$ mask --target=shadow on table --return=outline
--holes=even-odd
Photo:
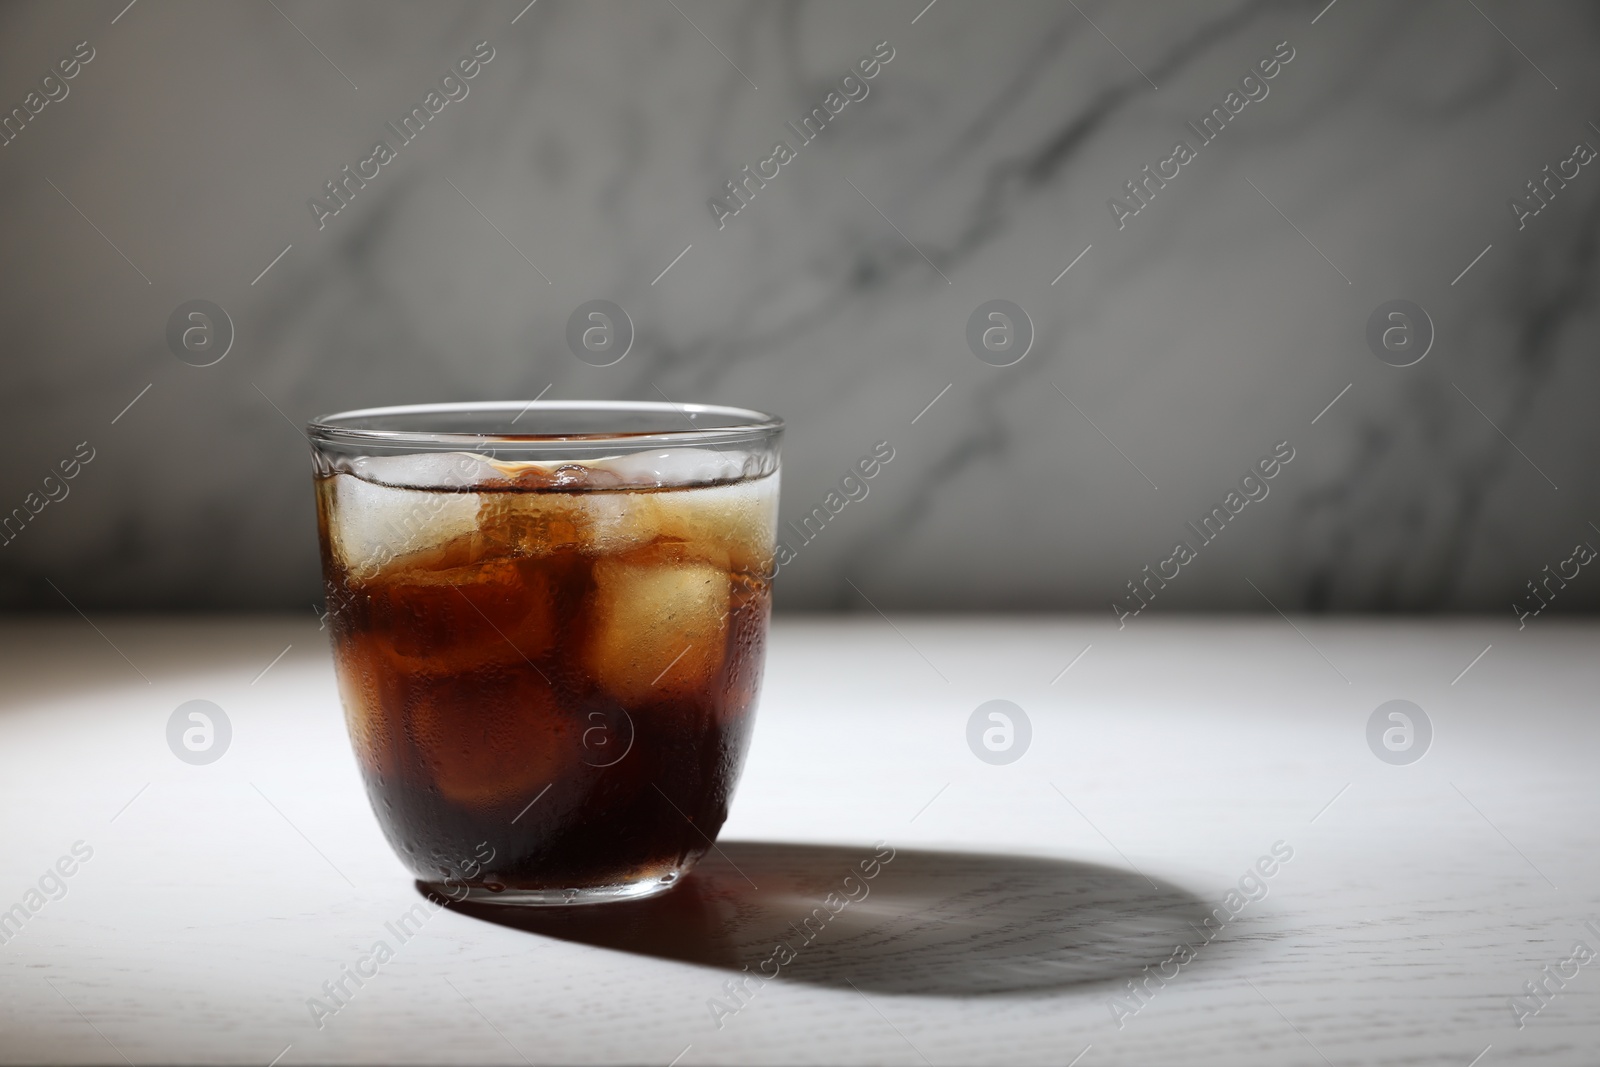
[[[1010,855],[899,849],[870,880],[862,878],[860,863],[891,854],[887,848],[729,841],[709,853],[679,887],[662,896],[641,901],[559,909],[452,904],[462,914],[540,935],[625,952],[771,975],[823,985],[892,993],[962,995],[1056,989],[1086,983],[1125,979],[1168,958],[1179,941],[1195,943],[1208,906],[1189,891],[1130,872],[1089,863]]]

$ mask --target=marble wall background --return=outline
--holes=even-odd
[[[1104,612],[1278,441],[1295,459],[1151,604],[1162,609],[1509,611],[1528,583],[1599,535],[1595,343],[1600,166],[1587,165],[1520,231],[1507,200],[1583,141],[1600,147],[1600,15],[1592,4],[1471,2],[995,3],[572,3],[219,3],[99,0],[0,7],[0,104],[11,109],[81,40],[95,55],[0,154],[3,463],[0,511],[18,506],[84,441],[95,457],[0,553],[0,605],[20,609],[239,607],[310,608],[319,599],[307,449],[292,423],[349,405],[531,395],[733,401],[787,416],[784,518],[802,515],[878,440],[893,444],[894,461],[781,575],[780,605],[803,608],[1066,608]],[[720,231],[707,202],[883,40],[894,57],[832,124]],[[321,230],[306,203],[481,40],[495,58]],[[1283,41],[1294,59],[1120,231],[1107,202],[1231,90]],[[596,297],[621,303],[639,330],[630,356],[608,369],[578,362],[563,342],[571,310]],[[1422,304],[1437,330],[1427,358],[1405,369],[1379,362],[1364,340],[1368,315],[1394,297]],[[225,307],[237,334],[226,359],[203,369],[178,361],[164,338],[173,308],[198,297]],[[1008,368],[980,363],[965,341],[969,315],[994,297],[1021,305],[1037,332],[1027,358]],[[1580,572],[1550,610],[1600,604],[1600,577]]]

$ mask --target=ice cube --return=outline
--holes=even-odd
[[[455,803],[479,809],[499,806],[511,810],[537,795],[546,785],[571,774],[582,750],[574,723],[561,713],[550,686],[527,668],[448,675],[416,684],[407,711],[412,737],[441,795]]]
[[[532,662],[551,653],[557,640],[555,586],[560,577],[548,569],[508,559],[493,559],[462,566],[429,570],[409,566],[375,589],[372,613],[376,626],[386,635],[404,671],[438,669],[457,671],[501,667],[534,670]]]
[[[574,494],[532,492],[486,492],[477,495],[479,502],[477,528],[486,551],[494,555],[537,556],[574,548],[586,542],[588,522],[581,505],[575,501]]]
[[[624,556],[598,559],[593,568],[595,587],[589,606],[589,639],[583,653],[586,671],[623,704],[641,704],[690,695],[702,689],[721,667],[725,648],[730,586],[726,571],[698,562],[675,560],[668,552],[650,548]]]
[[[770,570],[777,514],[778,474],[733,484],[632,495],[642,498],[639,507],[644,514],[628,522],[651,528],[654,538],[680,543],[685,551],[715,565],[737,571],[761,574]]]
[[[603,492],[566,493],[554,492],[487,492],[480,494],[478,528],[486,553],[527,557],[534,557],[576,549],[592,552],[621,550],[650,540],[653,528],[634,523],[628,494]]]
[[[493,481],[514,483],[527,488],[553,487],[591,491],[625,487],[682,487],[735,479],[744,476],[744,457],[739,454],[709,449],[672,448],[593,458],[578,462],[567,460],[489,460]]]
[[[363,457],[351,461],[351,471],[363,480],[395,488],[459,490],[500,480],[504,477],[494,461],[485,456],[463,452],[421,453],[393,456]]]
[[[739,454],[709,449],[674,448],[644,451],[607,459],[597,464],[617,474],[625,484],[633,486],[688,486],[739,478],[743,473],[743,458]]]
[[[328,527],[335,558],[352,577],[358,580],[370,578],[395,559],[432,548],[439,548],[476,528],[479,504],[477,494],[397,488],[366,481],[349,473],[333,476]]]

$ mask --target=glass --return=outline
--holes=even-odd
[[[782,420],[746,409],[657,403],[562,402],[440,404],[358,410],[322,417],[310,423],[323,567],[338,683],[352,741],[374,811],[392,847],[424,886],[456,899],[531,905],[584,903],[645,897],[668,889],[709,849],[724,821],[747,748],[763,669],[774,557]]]

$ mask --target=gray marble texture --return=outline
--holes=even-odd
[[[1600,542],[1594,398],[1600,163],[1569,162],[1579,141],[1600,147],[1600,18],[1594,5],[1483,0],[1204,3],[599,3],[195,3],[102,1],[0,7],[0,107],[26,107],[41,79],[85,40],[94,52],[0,151],[0,410],[11,439],[0,475],[0,514],[22,506],[85,441],[94,458],[0,548],[0,605],[15,609],[277,607],[309,612],[319,595],[304,418],[349,406],[448,399],[601,397],[739,402],[787,417],[783,518],[798,519],[881,440],[896,456],[780,576],[780,606],[852,610],[1065,608],[1105,612],[1183,539],[1196,551],[1146,609],[1484,610],[1512,617],[1548,566],[1578,575],[1543,586],[1549,612],[1596,607],[1600,580],[1571,561],[1578,541]],[[318,221],[309,203],[482,40],[494,58],[336,214]],[[622,304],[638,328],[632,352],[606,369],[580,363],[563,339],[572,309],[597,297]],[[1425,359],[1404,368],[1379,361],[1365,339],[1370,314],[1397,297],[1422,305],[1436,333]],[[192,298],[223,306],[236,334],[222,362],[194,368],[168,350],[167,318]],[[968,318],[991,298],[1017,303],[1036,334],[1020,363],[992,367],[968,349]],[[1188,531],[1282,441],[1294,456],[1211,544]],[[882,41],[894,55],[810,144],[789,130]],[[784,139],[795,156],[721,228],[709,200]],[[1182,138],[1195,156],[1120,225],[1112,200]],[[1208,144],[1186,126],[1220,106],[1273,51],[1292,55]],[[1508,206],[1546,166],[1578,168],[1535,216]]]

